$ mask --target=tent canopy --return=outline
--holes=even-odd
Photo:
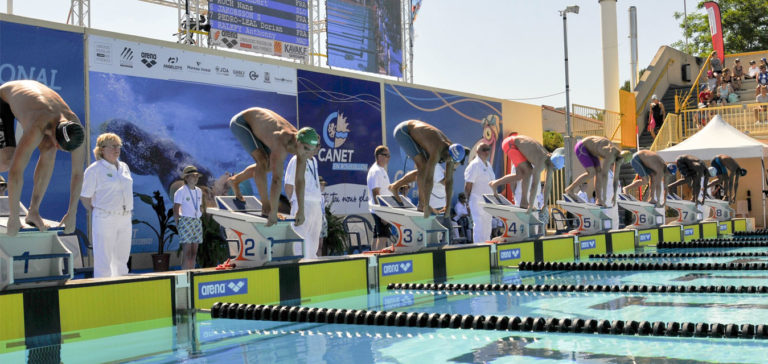
[[[728,155],[736,159],[741,158],[760,158],[768,155],[768,146],[765,144],[749,136],[728,124],[719,116],[719,115],[715,115],[705,127],[684,141],[676,145],[658,152],[658,153],[666,162],[673,162],[679,156],[685,154],[692,155],[703,160],[710,160],[719,154],[723,154]]]

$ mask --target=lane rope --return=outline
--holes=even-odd
[[[393,290],[436,291],[453,292],[459,291],[474,292],[482,291],[487,292],[617,292],[622,293],[626,292],[657,293],[714,293],[737,294],[768,294],[768,286],[737,286],[731,285],[727,286],[705,285],[698,286],[672,285],[661,286],[651,285],[601,285],[597,284],[583,285],[558,285],[490,284],[460,284],[400,283],[390,283],[386,289]]]

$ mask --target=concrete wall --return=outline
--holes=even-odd
[[[685,85],[689,86],[693,83],[683,81],[681,67],[686,64],[690,64],[689,78],[693,81],[697,76],[702,66],[697,63],[697,57],[692,56],[667,46],[660,47],[652,61],[647,67],[646,71],[642,74],[634,91],[635,93],[638,107],[642,107],[638,114],[638,118],[644,122],[643,116],[647,111],[651,95],[655,94],[661,97],[671,85]],[[662,76],[665,65],[672,60],[666,73]],[[659,81],[655,89],[653,87],[657,80]],[[702,59],[698,62],[703,63],[704,59]],[[667,110],[671,113],[675,110]]]
[[[510,101],[502,101],[503,111],[503,135],[502,139],[507,136],[510,132],[514,132],[531,137],[540,142],[543,142],[542,113],[542,109],[540,106]]]

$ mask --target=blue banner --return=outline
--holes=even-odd
[[[14,80],[28,79],[35,80],[48,86],[59,94],[85,126],[84,43],[82,34],[8,22],[0,22],[0,84]],[[47,219],[59,221],[64,215],[68,208],[71,173],[71,154],[62,151],[57,152],[52,178],[41,205],[41,215]],[[28,206],[32,194],[34,169],[39,155],[36,149],[24,173],[24,184],[21,197],[21,202]],[[83,231],[87,231],[86,211],[81,206],[78,210],[77,227]],[[6,178],[8,173],[2,173]]]
[[[91,140],[93,144],[101,132],[117,133],[124,141],[120,159],[128,164],[134,179],[133,192],[150,195],[158,189],[165,200],[166,208],[172,208],[171,184],[180,180],[181,170],[187,165],[195,165],[202,174],[199,184],[209,186],[216,195],[231,195],[225,181],[230,174],[239,172],[254,162],[229,130],[230,119],[242,110],[256,106],[271,109],[292,123],[296,123],[296,97],[269,92],[205,84],[111,74],[90,71],[90,94]],[[157,239],[153,231],[143,225],[134,225],[134,231],[132,252],[153,252],[157,250]],[[135,198],[133,218],[156,226],[157,217],[151,207]],[[243,195],[258,195],[252,179],[240,185]],[[175,243],[166,249],[174,251],[179,246]]]
[[[367,211],[366,175],[367,171],[374,161],[373,153],[376,147],[382,143],[380,85],[378,83],[306,71],[298,70],[299,118],[299,125],[313,127],[321,136],[321,147],[317,156],[319,163],[320,173],[329,185],[326,191],[326,201],[334,203],[334,213],[358,213]]]
[[[434,126],[443,132],[451,141],[473,149],[465,165],[459,165],[454,175],[453,193],[451,207],[455,203],[456,197],[464,188],[464,171],[466,164],[474,158],[474,147],[482,141],[492,146],[491,161],[497,178],[503,176],[503,158],[500,146],[502,138],[501,103],[479,99],[387,84],[385,90],[387,144],[391,153],[388,171],[392,182],[400,178],[407,172],[415,168],[412,160],[408,159],[393,137],[394,129],[400,122],[408,120],[421,120]],[[408,191],[411,197],[418,196],[417,187]]]

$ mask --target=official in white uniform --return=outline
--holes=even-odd
[[[469,205],[473,223],[473,241],[476,243],[485,242],[491,239],[492,225],[492,216],[484,211],[480,204],[483,200],[482,194],[493,194],[493,189],[489,186],[489,182],[495,179],[495,174],[489,160],[491,147],[486,144],[479,144],[477,151],[477,155],[470,163],[465,170],[464,174],[465,184],[465,193],[469,198]]]
[[[96,160],[85,171],[80,201],[91,214],[92,224],[94,267],[94,278],[122,276],[128,273],[127,263],[130,256],[132,231],[132,225],[131,221],[133,206],[133,182],[129,168],[124,162],[119,161],[120,152],[122,144],[120,137],[112,133],[105,133],[98,137],[93,153]]]
[[[318,164],[317,159],[313,157],[307,160],[305,174],[304,205],[305,220],[303,224],[299,226],[294,226],[294,231],[304,238],[304,249],[303,254],[305,258],[313,259],[318,257],[319,242],[322,229],[323,218],[322,195],[319,178]],[[291,215],[295,215],[298,210],[298,204],[297,197],[295,193],[296,156],[292,156],[286,168],[285,179],[285,190],[290,199],[291,205]],[[297,249],[294,249],[294,254],[298,254]]]
[[[179,236],[179,241],[182,247],[182,270],[194,269],[196,264],[196,258],[198,247],[203,241],[203,233],[201,217],[202,215],[201,207],[203,198],[202,191],[197,185],[200,175],[196,167],[192,165],[184,167],[182,177],[185,184],[174,193],[174,203],[173,210]]]
[[[372,214],[374,222],[374,238],[372,250],[376,251],[385,248],[388,240],[391,235],[388,224],[376,215],[372,208],[378,204],[377,196],[387,196],[392,195],[388,188],[390,184],[390,179],[388,175],[387,169],[390,158],[390,151],[386,146],[380,145],[375,149],[374,153],[375,161],[369,169],[367,175],[367,185],[369,197],[368,203],[369,205],[369,212]]]
[[[445,175],[445,170],[441,163],[437,163],[435,166],[434,174],[433,178],[434,182],[429,203],[431,207],[435,210],[439,212],[446,207]]]

